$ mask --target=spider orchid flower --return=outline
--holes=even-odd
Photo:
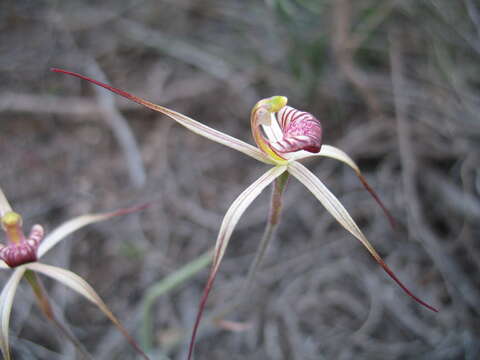
[[[275,96],[261,100],[254,107],[251,113],[251,128],[256,147],[216,130],[180,113],[150,102],[108,85],[76,73],[59,69],[52,69],[52,71],[75,76],[93,83],[139,104],[168,116],[194,133],[241,152],[259,161],[273,166],[235,199],[225,215],[217,239],[211,269],[200,304],[192,334],[189,350],[189,359],[191,358],[197,330],[207,299],[233,231],[243,213],[258,195],[271,183],[275,184],[269,223],[273,226],[277,222],[281,203],[280,199],[288,173],[296,178],[314,195],[333,217],[363,245],[382,268],[410,297],[430,310],[437,312],[437,310],[414,295],[394,274],[374,248],[341,203],[318,178],[298,161],[315,156],[332,158],[342,162],[353,169],[363,185],[381,207],[394,227],[394,220],[373,190],[368,184],[355,163],[346,153],[335,147],[322,144],[322,128],[319,120],[309,113],[297,110],[287,105],[287,97]],[[271,229],[265,232],[269,237],[272,233]]]
[[[46,236],[42,225],[33,225],[28,237],[24,235],[21,216],[12,209],[2,190],[0,188],[0,218],[1,226],[6,235],[7,245],[0,245],[0,269],[13,270],[11,275],[0,294],[0,349],[5,360],[11,360],[9,345],[9,322],[15,294],[21,279],[25,278],[31,286],[40,307],[47,318],[60,328],[69,339],[81,350],[82,349],[76,340],[56,319],[45,291],[35,273],[40,273],[56,280],[80,294],[93,303],[116,325],[128,341],[143,358],[148,359],[132,338],[95,291],[83,278],[68,270],[42,263],[40,259],[57,244],[74,232],[87,225],[106,220],[113,217],[141,210],[144,206],[121,209],[116,211],[107,213],[89,214],[73,218],[59,226]]]

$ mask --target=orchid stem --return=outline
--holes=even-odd
[[[261,241],[252,264],[249,271],[241,292],[245,297],[213,316],[213,321],[217,322],[221,322],[226,315],[240,306],[251,289],[255,275],[263,259],[267,249],[279,225],[281,213],[283,205],[283,196],[289,176],[288,172],[285,172],[274,181],[272,192],[268,220]]]
[[[50,302],[43,286],[40,280],[34,272],[30,270],[26,270],[24,276],[29,283],[35,295],[38,305],[42,311],[45,317],[55,325],[63,334],[68,340],[72,342],[76,349],[81,353],[82,357],[89,360],[94,360],[91,356],[80,342],[62,323],[55,315],[53,308]]]
[[[258,249],[253,262],[249,270],[246,281],[245,281],[243,291],[244,294],[248,293],[253,283],[253,279],[264,257],[266,251],[279,225],[283,202],[283,194],[285,190],[289,175],[287,171],[275,180],[273,187],[270,206],[268,221]]]

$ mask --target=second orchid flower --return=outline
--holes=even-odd
[[[144,206],[122,209],[113,212],[83,215],[72,219],[59,226],[46,236],[42,226],[37,224],[33,226],[28,237],[24,235],[23,229],[22,218],[19,214],[13,211],[6,197],[0,187],[0,224],[6,235],[7,241],[6,245],[0,244],[0,269],[12,270],[12,274],[0,294],[0,350],[5,360],[11,360],[9,341],[9,322],[16,291],[22,278],[27,280],[32,289],[43,314],[63,332],[75,345],[82,352],[82,347],[76,339],[59,321],[55,315],[49,300],[36,272],[54,279],[78,293],[94,304],[106,315],[125,337],[132,346],[143,358],[148,360],[147,355],[143,352],[92,287],[82,278],[69,270],[46,264],[38,261],[51,249],[74,232],[87,225],[106,220],[116,216],[122,215],[141,210]]]

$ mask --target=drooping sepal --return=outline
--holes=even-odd
[[[16,291],[20,281],[25,273],[26,269],[24,266],[19,268],[15,269],[7,282],[4,286],[0,294],[0,349],[4,360],[12,360],[11,355],[9,349],[9,329],[10,317],[12,309],[13,302]]]
[[[295,177],[307,187],[312,193],[322,204],[327,210],[340,224],[355,237],[356,237],[388,275],[397,283],[404,292],[418,303],[432,311],[438,312],[438,310],[422,300],[415,295],[400,281],[371,244],[363,233],[345,208],[340,202],[317,177],[299,162],[291,162],[289,166],[288,170],[291,175]]]
[[[264,174],[239,195],[232,204],[225,215],[220,228],[215,247],[212,265],[208,279],[200,302],[191,336],[187,360],[192,358],[194,346],[197,332],[209,294],[211,290],[222,260],[230,240],[233,231],[241,217],[248,207],[260,194],[264,189],[288,169],[284,166],[276,166]]]
[[[68,270],[61,268],[45,264],[38,262],[26,265],[24,268],[19,269],[26,269],[41,273],[58,281],[83,296],[97,306],[110,320],[117,328],[140,356],[145,360],[149,360],[149,358],[140,348],[134,339],[130,336],[128,332],[92,287],[82,278],[76,274]]]

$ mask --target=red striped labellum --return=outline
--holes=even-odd
[[[259,101],[255,106],[252,111],[251,119],[252,133],[256,143],[259,148],[273,159],[280,162],[289,160],[289,154],[294,152],[303,151],[318,153],[320,150],[322,142],[322,130],[320,121],[311,114],[286,105],[287,101],[287,97],[275,96]]]

